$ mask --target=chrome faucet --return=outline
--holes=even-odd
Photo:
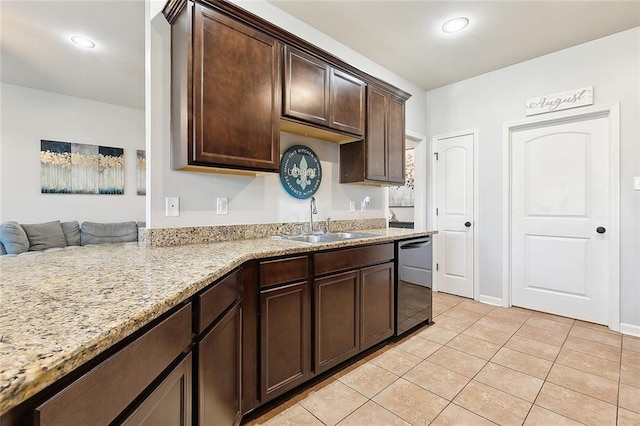
[[[309,229],[309,233],[313,233],[313,215],[318,213],[317,212],[316,203],[315,197],[311,197],[310,202],[310,212]]]

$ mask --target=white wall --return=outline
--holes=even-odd
[[[143,221],[145,217],[145,197],[136,195],[135,169],[137,149],[144,149],[145,143],[144,126],[144,111],[66,96],[3,83],[1,87],[0,178],[0,221],[14,220],[23,223],[33,223],[55,220],[68,220],[113,222],[129,220]],[[41,194],[40,189],[40,139],[125,148],[125,195]]]
[[[427,92],[427,130],[428,140],[437,135],[479,127],[479,210],[477,218],[480,227],[479,244],[479,282],[481,295],[501,298],[502,238],[502,129],[505,122],[515,121],[524,119],[524,103],[526,99],[586,86],[594,85],[595,105],[621,102],[621,179],[620,183],[621,215],[621,323],[640,327],[640,193],[632,189],[632,177],[640,175],[640,27],[547,55],[490,73]]]
[[[308,219],[308,200],[298,200],[288,195],[282,188],[277,173],[255,178],[190,172],[172,171],[169,166],[170,66],[170,27],[164,18],[156,13],[161,9],[159,2],[152,1],[150,5],[151,24],[149,30],[150,76],[151,89],[148,94],[150,130],[147,142],[147,151],[150,155],[150,205],[147,212],[147,225],[153,228],[251,223],[288,222],[300,222]],[[333,144],[281,133],[281,153],[296,142],[310,146],[319,156],[323,169],[323,182],[316,196],[318,207],[317,219],[323,219],[329,216],[334,219],[349,219],[379,217],[386,217],[387,191],[383,188],[359,185],[338,184],[339,147]],[[371,74],[412,93],[412,97],[407,104],[407,130],[425,134],[426,92],[323,34],[264,1],[238,2],[242,7],[311,42]],[[180,217],[165,217],[165,200],[166,196],[180,196]],[[355,200],[358,207],[361,199],[366,196],[372,197],[368,212],[348,212],[348,200]],[[228,196],[230,201],[229,215],[215,215],[216,199],[220,196]]]

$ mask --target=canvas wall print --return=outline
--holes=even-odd
[[[405,151],[405,186],[391,187],[389,189],[389,207],[414,207],[414,168],[415,164],[414,149],[409,149]]]
[[[71,143],[48,141],[42,139],[41,144],[40,160],[41,162],[41,193],[72,193],[71,162]]]
[[[99,146],[99,162],[100,176],[98,193],[103,194],[115,194],[119,195],[124,194],[124,150],[120,148],[105,147]]]
[[[137,195],[146,195],[146,154],[144,150],[137,150],[136,167],[136,181]]]
[[[50,193],[95,194],[124,194],[124,150],[120,148],[107,147],[86,144],[41,140],[40,158],[41,162],[41,193]]]

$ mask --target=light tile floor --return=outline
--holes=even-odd
[[[612,332],[603,326],[518,308],[501,308],[441,293],[434,293],[434,325],[420,329],[398,342],[388,345],[315,386],[300,393],[249,424],[280,425],[488,425],[492,424],[511,425],[640,425],[640,339]]]

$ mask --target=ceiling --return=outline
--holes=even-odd
[[[363,0],[313,1],[267,0],[272,4],[426,90],[436,88],[621,31],[640,25],[640,1],[427,1],[369,1]],[[446,20],[463,15],[471,20],[469,26],[461,33],[445,34],[440,29]]]
[[[0,75],[2,82],[139,109],[144,109],[144,58],[145,0],[107,1],[88,0],[62,1],[0,0],[1,22],[0,38],[1,48],[1,60]],[[95,49],[83,49],[70,42],[71,35],[85,35],[96,43]]]
[[[640,25],[640,1],[493,1],[369,1],[351,0],[329,1],[295,1],[267,0],[272,4],[303,21],[426,90],[441,86]],[[64,1],[0,0],[0,48],[1,56],[0,77],[3,82],[140,109],[144,108],[144,16],[145,0],[80,0]],[[472,22],[462,33],[446,35],[440,31],[443,20],[460,15],[468,16]],[[82,50],[68,41],[75,34],[87,35],[96,42],[96,49]]]

